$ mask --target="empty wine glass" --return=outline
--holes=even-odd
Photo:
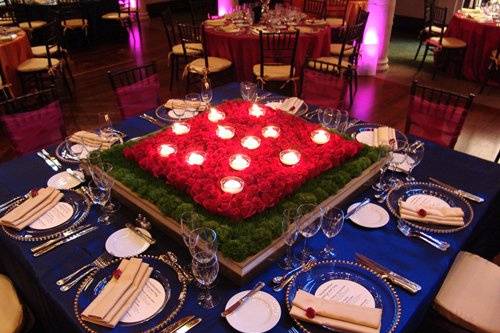
[[[201,104],[201,95],[197,93],[190,93],[185,96],[185,111],[187,112],[186,117],[190,117],[195,115],[197,114]]]
[[[409,146],[406,150],[406,152],[407,158],[405,163],[407,164],[408,168],[407,172],[406,181],[415,181],[415,179],[411,174],[414,168],[423,160],[425,148],[424,150],[424,143],[420,141],[416,141],[416,142]]]
[[[349,112],[346,110],[341,109],[337,109],[336,112],[335,127],[333,127],[339,131],[339,132],[344,133],[347,128],[349,124]]]
[[[200,215],[195,212],[192,211],[181,214],[180,219],[181,233],[185,244],[188,248],[191,254],[196,242],[196,234],[193,232],[197,229],[201,227],[201,222]]]
[[[205,103],[206,107],[206,109],[209,109],[211,101],[212,101],[213,97],[213,92],[210,80],[205,76],[202,81],[201,84],[201,98],[204,103]]]
[[[318,112],[318,118],[322,125],[326,128],[334,127],[335,129],[337,126],[337,118],[332,108],[327,108],[325,109],[319,109]]]
[[[324,234],[327,238],[326,245],[320,253],[321,258],[326,259],[330,259],[335,257],[334,249],[331,245],[331,240],[339,233],[342,228],[344,221],[344,214],[342,210],[335,207],[331,208],[321,208],[321,228]]]
[[[314,259],[312,252],[307,246],[307,239],[313,237],[319,230],[321,226],[321,219],[313,215],[313,211],[317,204],[301,204],[297,209],[297,220],[299,223],[298,229],[300,234],[304,237],[304,243],[303,248],[299,255],[299,260],[303,263],[309,261],[310,259]]]
[[[217,295],[210,291],[210,287],[217,277],[219,270],[219,263],[217,255],[217,236],[214,230],[207,228],[199,228],[194,231],[196,238],[192,254],[192,269],[193,275],[197,281],[202,287],[202,289],[198,297],[198,303],[202,308],[211,309],[217,305],[219,301]]]
[[[105,136],[111,133],[115,133],[110,115],[108,114],[110,113],[103,112],[105,113],[100,112],[99,114],[98,112],[98,117],[99,135],[104,136]]]
[[[387,172],[388,169],[394,170],[398,170],[400,165],[406,161],[407,157],[406,153],[407,145],[407,141],[403,139],[395,139],[389,148],[388,153],[387,167],[383,169],[380,178],[381,187],[383,191],[388,191],[398,184],[400,180],[394,177],[390,176]]]
[[[102,209],[102,214],[98,219],[98,223],[106,224],[106,225],[111,223],[111,215],[113,210],[108,207],[108,203],[110,199],[111,194],[111,190],[114,184],[114,179],[108,174],[112,171],[113,167],[110,163],[101,163],[99,164],[91,164],[90,166],[92,177],[93,182],[89,183],[89,188],[92,195],[92,199],[94,203],[99,205]]]
[[[296,221],[297,217],[297,209],[285,209],[283,213],[282,220],[282,234],[284,241],[287,246],[287,251],[285,256],[279,265],[282,269],[289,270],[295,268],[296,264],[294,259],[292,255],[292,247],[296,241],[298,236],[298,229]]]
[[[257,86],[254,82],[245,81],[240,83],[240,91],[242,99],[248,101],[255,101],[257,94]]]

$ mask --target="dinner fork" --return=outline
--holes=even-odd
[[[292,326],[288,331],[288,333],[300,333],[296,328]]]
[[[65,285],[70,281],[76,276],[85,270],[88,270],[88,273],[81,275],[77,282],[95,268],[98,268],[106,266],[113,258],[113,256],[107,252],[104,252],[92,262],[83,266],[74,272],[67,276],[55,282],[58,286],[62,286]],[[71,288],[72,284],[71,286],[68,288]],[[88,269],[91,268],[93,269]]]
[[[407,237],[413,237],[418,238],[425,242],[442,251],[446,251],[449,247],[451,245],[447,242],[439,240],[425,233],[418,230],[413,229],[409,226],[400,220],[398,220],[397,228],[401,233]]]

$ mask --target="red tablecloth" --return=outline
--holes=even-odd
[[[240,33],[225,33],[212,28],[206,30],[207,36],[207,44],[208,54],[211,56],[223,57],[232,61],[235,69],[235,74],[238,81],[251,80],[254,78],[252,70],[253,66],[260,62],[260,51],[259,36],[248,32]],[[328,56],[330,44],[330,31],[329,27],[324,27],[313,33],[300,33],[297,49],[296,60],[297,71],[300,71],[306,57],[308,49],[312,46],[312,57]]]
[[[472,19],[467,18],[458,12],[453,17],[450,22],[445,36],[455,37],[463,40],[467,43],[467,47],[464,61],[463,72],[464,76],[471,80],[480,81],[484,80],[487,70],[491,53],[495,49],[500,48],[500,27],[493,23],[481,23]]]
[[[27,34],[23,31],[15,33],[19,36],[15,40],[4,43],[0,43],[0,65],[6,82],[12,84],[12,90],[15,96],[22,94],[21,86],[17,72],[18,65],[32,56],[31,52],[30,43]]]

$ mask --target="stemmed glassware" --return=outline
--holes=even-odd
[[[327,208],[321,208],[321,228],[324,234],[327,238],[326,245],[320,253],[320,257],[324,259],[330,259],[336,256],[334,249],[331,244],[331,240],[340,232],[343,226],[344,220],[344,214],[342,210],[335,207],[330,208],[326,207]]]
[[[201,220],[199,215],[196,212],[190,211],[182,214],[180,217],[181,235],[182,233],[183,240],[189,251],[191,255],[196,244],[196,235],[194,231],[201,227]]]
[[[211,83],[205,71],[205,74],[202,80],[201,85],[201,99],[206,105],[206,109],[209,109],[211,101],[212,101],[213,97],[213,91],[211,85]]]
[[[282,220],[282,234],[284,241],[287,246],[287,251],[285,256],[279,264],[280,267],[286,270],[292,269],[296,267],[296,263],[292,255],[292,247],[296,241],[298,236],[297,215],[297,209],[285,209],[283,213]]]
[[[337,126],[336,125],[335,122],[336,118],[334,115],[333,111],[330,107],[325,109],[321,109],[317,110],[318,119],[325,128],[329,128],[331,127],[333,121],[333,127]]]
[[[245,81],[240,83],[240,91],[242,99],[248,101],[255,101],[255,100],[257,96],[257,86],[254,82]]]
[[[113,178],[109,175],[113,168],[113,166],[109,163],[100,163],[96,164],[91,164],[90,166],[93,183],[92,181],[89,185],[89,188],[92,195],[92,199],[94,203],[99,205],[102,209],[102,214],[98,219],[98,223],[106,224],[107,225],[111,223],[111,216],[112,210],[107,207],[110,199],[111,194],[111,190],[114,184]]]
[[[390,177],[387,173],[387,170],[390,169],[397,170],[399,165],[405,162],[407,157],[406,152],[408,144],[406,140],[400,139],[395,139],[392,145],[388,147],[388,156],[386,160],[386,164],[381,168],[381,172],[379,182],[373,185],[373,189],[378,191],[385,192],[391,189],[397,184],[398,180],[394,177]]]
[[[408,147],[406,151],[407,158],[405,163],[408,165],[407,175],[405,179],[409,182],[411,181],[415,181],[415,179],[411,174],[414,168],[423,160],[425,148],[424,150],[424,143],[420,141],[417,141]]]
[[[304,243],[303,248],[299,255],[300,262],[303,263],[315,258],[314,257],[311,250],[307,246],[307,239],[312,237],[318,232],[321,227],[321,218],[315,218],[312,213],[317,204],[301,204],[297,209],[297,221],[299,224],[299,232],[304,238]]]
[[[185,96],[185,110],[183,111],[187,111],[189,116],[190,115],[196,115],[198,111],[201,104],[201,95],[197,93],[190,93]]]
[[[194,276],[198,283],[203,287],[198,298],[198,304],[205,309],[211,309],[217,305],[219,301],[217,295],[210,291],[210,287],[217,277],[219,270],[219,263],[217,255],[217,251],[218,241],[217,236],[214,230],[203,227],[194,231],[195,239],[195,244],[192,251],[192,271]]]
[[[114,132],[112,121],[110,116],[109,113],[98,113],[98,117],[99,135],[104,136],[106,136]]]

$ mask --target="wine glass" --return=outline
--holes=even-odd
[[[381,174],[380,179],[381,187],[382,191],[388,191],[400,182],[400,180],[387,174],[387,169],[398,170],[400,165],[406,161],[407,157],[406,153],[407,147],[407,141],[403,139],[396,139],[391,143],[391,147],[389,145],[387,166],[383,170]]]
[[[298,229],[300,234],[304,237],[304,243],[302,251],[299,254],[299,260],[303,263],[309,261],[310,259],[314,259],[312,252],[307,246],[307,239],[313,237],[319,230],[321,226],[321,219],[314,216],[312,212],[316,206],[316,204],[301,204],[297,209],[297,220],[299,223]]]
[[[425,148],[424,150],[424,143],[420,141],[416,141],[411,145],[407,148],[406,152],[407,158],[405,163],[406,163],[408,167],[406,179],[407,182],[415,181],[415,179],[411,174],[414,168],[423,160]]]
[[[242,99],[248,101],[253,101],[256,99],[257,93],[257,86],[254,82],[245,81],[240,83],[240,91]]]
[[[190,93],[185,96],[185,111],[188,112],[186,116],[189,117],[193,116],[197,114],[201,104],[201,95],[197,93]]]
[[[192,211],[181,214],[180,219],[181,233],[185,244],[188,248],[191,254],[195,245],[196,239],[196,234],[193,232],[201,226],[201,221],[200,216],[195,212]]]
[[[114,211],[108,207],[108,203],[110,199],[111,194],[111,190],[114,184],[114,179],[108,174],[112,171],[113,167],[110,163],[101,163],[99,164],[91,164],[90,166],[93,183],[92,181],[89,185],[89,188],[92,195],[92,199],[94,203],[100,205],[102,209],[102,214],[98,219],[98,223],[106,224],[107,225],[111,223],[111,215]]]
[[[331,240],[339,233],[342,228],[344,221],[344,214],[342,210],[335,207],[330,208],[321,208],[321,228],[324,234],[327,238],[326,245],[320,253],[321,258],[326,259],[330,259],[336,256],[333,248],[331,245]]]
[[[322,125],[326,128],[330,128],[331,124],[335,129],[337,126],[337,121],[338,119],[331,108],[327,108],[325,109],[319,109],[318,112],[318,118]]]
[[[289,270],[295,268],[296,264],[292,255],[292,247],[296,241],[298,236],[297,217],[297,209],[285,209],[283,213],[282,220],[282,234],[284,241],[287,246],[287,252],[285,256],[279,265],[282,269]]]
[[[112,133],[115,133],[110,115],[106,112],[100,112],[99,114],[98,112],[98,117],[99,135],[104,136],[106,136]]]
[[[192,253],[192,269],[193,275],[197,281],[202,287],[202,289],[198,297],[198,304],[205,309],[212,309],[218,304],[219,300],[216,294],[215,294],[210,291],[210,287],[217,277],[219,270],[219,263],[217,255],[217,236],[214,230],[202,227],[195,230],[194,233],[196,235],[195,242]]]
[[[211,85],[211,83],[208,77],[204,77],[204,78],[201,83],[201,98],[204,103],[205,103],[206,109],[209,109],[211,101],[212,101],[213,97],[213,91]]]

